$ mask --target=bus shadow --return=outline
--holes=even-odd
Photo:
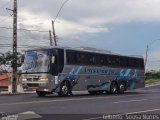
[[[146,93],[134,91],[132,92],[126,92],[122,94],[115,94],[107,93],[101,94],[91,95],[88,93],[75,94],[75,93],[72,95],[67,96],[63,97],[57,96],[59,95],[55,93],[48,95],[47,95],[43,97],[42,97],[37,96],[37,98],[76,98],[91,97],[100,97],[105,96],[103,97],[107,96],[105,97],[112,96],[122,96],[131,95],[146,94]]]

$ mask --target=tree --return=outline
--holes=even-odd
[[[15,56],[17,56],[17,67],[21,67],[23,63],[24,55],[23,54],[19,52],[15,55],[11,52],[9,51],[4,54],[1,54],[0,59],[0,66],[1,72],[4,72],[2,73],[7,72],[8,72],[11,67],[12,69],[13,63],[13,59],[14,61]]]

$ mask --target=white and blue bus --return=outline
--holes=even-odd
[[[60,96],[65,96],[72,95],[72,91],[87,91],[91,94],[99,94],[111,92],[112,93],[124,93],[124,91],[144,87],[145,85],[144,81],[145,77],[144,72],[145,72],[144,67],[144,61],[143,57],[137,56],[127,56],[115,54],[102,50],[94,49],[78,48],[56,47],[51,47],[49,48],[45,48],[33,49],[25,51],[25,56],[23,68],[22,73],[22,83],[25,90],[36,89],[36,93],[40,96],[44,96],[56,92]]]

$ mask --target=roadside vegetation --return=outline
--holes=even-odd
[[[152,84],[160,83],[160,71],[150,70],[152,71],[147,71],[145,74],[146,77],[145,84],[151,85]]]
[[[0,57],[0,74],[8,72],[11,70],[13,63],[14,58],[15,60],[15,55],[11,53],[13,52],[8,51],[10,52],[7,52],[3,54],[1,52]],[[24,57],[24,55],[19,52],[17,54],[17,67],[20,67],[22,65]]]

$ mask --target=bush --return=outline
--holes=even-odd
[[[148,84],[153,84],[159,82],[160,82],[160,71],[156,71],[152,70],[153,71],[147,71],[145,74],[146,78],[145,83]]]
[[[148,71],[145,73],[146,79],[160,79],[160,71],[155,71],[151,70],[153,71]]]

